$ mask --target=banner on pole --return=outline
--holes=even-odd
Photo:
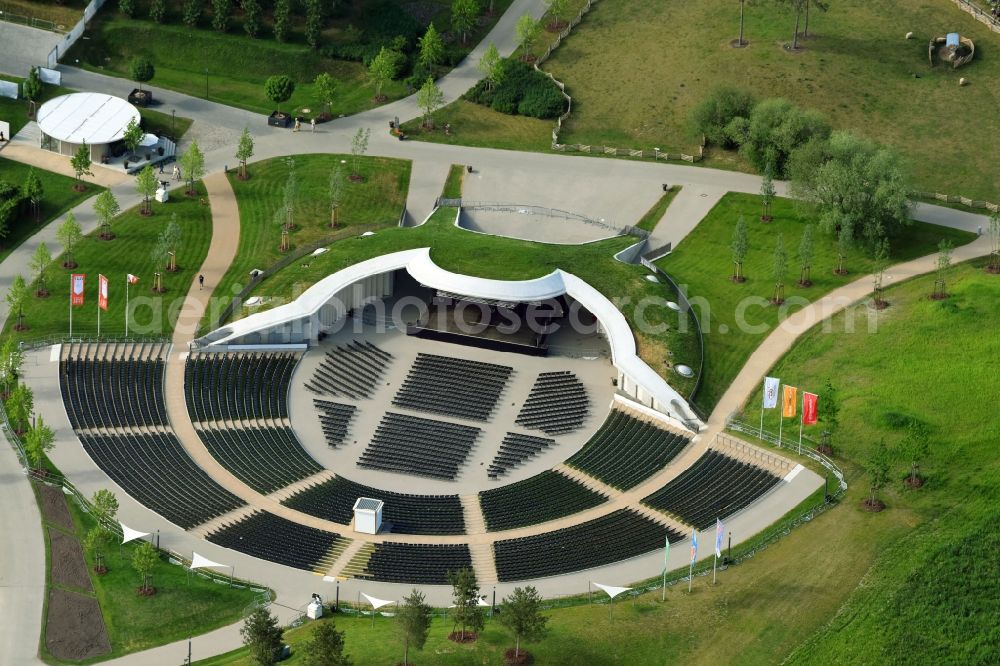
[[[72,274],[71,279],[71,305],[76,306],[84,305],[85,274]]]
[[[783,388],[783,398],[782,417],[787,418],[795,417],[797,413],[797,389],[798,388],[786,385]]]
[[[127,274],[127,283],[131,285],[136,285],[139,281],[139,277],[135,275],[131,274]]]
[[[812,425],[817,423],[817,418],[818,396],[819,395],[807,392],[803,392],[803,404],[802,423],[805,425]]]
[[[692,530],[691,549],[691,561],[692,565],[696,561],[698,548],[697,534],[697,530]]]
[[[108,279],[103,274],[99,274],[99,300],[98,305],[102,310],[107,311],[108,309]]]
[[[716,533],[715,549],[716,557],[722,557],[721,552],[722,544],[723,540],[724,528],[723,524],[719,518],[717,518]]]
[[[767,409],[771,409],[777,406],[778,393],[780,380],[777,378],[769,377],[765,377],[764,388],[763,408]]]

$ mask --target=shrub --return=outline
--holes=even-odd
[[[565,99],[556,85],[540,85],[536,84],[531,86],[525,93],[517,108],[518,115],[540,118],[556,118],[564,112],[566,103]]]
[[[784,99],[767,99],[756,105],[750,115],[745,139],[740,147],[740,153],[754,168],[762,173],[770,164],[776,177],[785,177],[788,158],[795,149],[816,138],[827,138],[830,133],[830,125],[822,114],[814,110],[804,110]]]
[[[748,119],[756,101],[749,92],[728,86],[722,86],[715,89],[692,110],[691,119],[698,132],[702,134],[714,145],[725,148],[735,148],[738,144],[729,128],[735,119],[740,118]]]
[[[498,84],[490,88],[485,80],[481,81],[466,93],[465,99],[491,108],[501,113],[516,114],[541,118],[556,118],[565,111],[565,101],[557,85],[547,76],[529,65],[518,60],[505,59]]]

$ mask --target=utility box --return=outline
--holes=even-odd
[[[362,497],[357,499],[354,506],[354,531],[369,534],[377,534],[381,527],[382,523],[382,511],[384,503],[380,500]]]
[[[307,607],[306,615],[310,619],[318,619],[322,617],[323,613],[323,608],[322,604],[316,601],[312,601]]]

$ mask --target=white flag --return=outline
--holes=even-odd
[[[777,378],[765,377],[764,387],[763,408],[768,409],[775,408],[777,404],[780,380]]]

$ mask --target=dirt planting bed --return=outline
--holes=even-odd
[[[111,651],[99,604],[95,598],[60,589],[52,588],[49,595],[45,641],[48,652],[57,659],[75,661],[93,658]]]
[[[52,582],[57,585],[88,591],[93,589],[81,546],[78,540],[60,531],[50,527],[49,529]]]
[[[42,484],[37,484],[43,517],[45,521],[73,532],[75,528],[66,502],[65,495],[60,488]]]

